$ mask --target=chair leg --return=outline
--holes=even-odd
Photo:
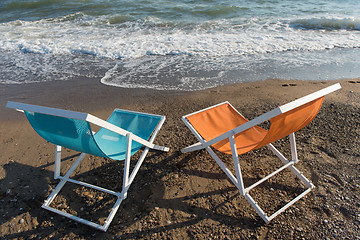
[[[217,162],[220,167],[228,177],[233,183],[234,185],[238,187],[239,186],[238,181],[238,180],[233,174],[226,166],[221,160],[210,147],[207,147],[206,149],[213,158]]]
[[[229,138],[232,150],[232,156],[236,174],[236,178],[219,158],[212,149],[208,147],[206,149],[219,165],[226,174],[239,190],[240,194],[244,196],[246,200],[250,203],[263,220],[267,223],[284,211],[312,190],[314,186],[304,175],[293,166],[298,160],[294,155],[294,152],[296,153],[296,149],[295,145],[292,145],[292,150],[295,149],[292,153],[293,160],[289,161],[271,144],[268,145],[271,151],[282,161],[284,165],[275,171],[248,187],[244,188],[243,180],[242,178],[238,155],[236,149],[236,145],[234,139]],[[262,183],[268,179],[286,168],[289,168],[308,188],[304,192],[300,194],[292,200],[278,210],[269,217],[266,213],[251,196],[249,191]]]
[[[123,183],[122,186],[122,193],[121,193],[123,198],[126,198],[127,194],[127,191],[129,187],[129,176],[131,152],[131,141],[132,143],[131,135],[129,132],[126,136],[127,138],[127,142],[126,157],[124,165]]]
[[[306,186],[310,188],[314,188],[314,186],[300,171],[295,168],[296,167],[292,165],[288,167]],[[290,163],[289,162],[275,147],[271,144],[269,144],[268,147],[284,164]],[[295,163],[298,162],[297,158],[296,156],[295,160],[291,161]]]
[[[255,200],[251,197],[249,193],[247,193],[246,192],[245,197],[247,200],[254,208],[264,221],[267,223],[273,219],[278,215],[284,211],[296,202],[303,197],[313,189],[311,188],[309,188],[292,200],[285,205],[270,216],[267,216],[267,215],[260,207]]]
[[[79,165],[86,155],[85,153],[82,153],[75,162],[70,168],[64,177],[58,176],[61,181],[56,187],[50,195],[45,201],[41,208],[43,208],[73,220],[105,232],[108,228],[116,213],[123,199],[124,199],[122,194],[117,192],[83,182],[68,178],[71,176],[71,175]],[[98,224],[81,218],[59,210],[52,207],[50,207],[51,202],[53,201],[65,184],[66,182],[70,182],[104,192],[117,196],[117,201],[116,201],[103,225]],[[60,164],[58,162],[58,169],[60,168]]]
[[[56,145],[55,150],[55,158],[54,175],[54,179],[58,179],[60,175],[61,157],[61,151],[62,147],[58,145]]]
[[[237,186],[239,190],[241,195],[243,195],[245,194],[244,189],[244,185],[241,170],[240,166],[239,159],[236,146],[234,135],[231,135],[231,137],[229,137],[229,140],[231,147],[232,154],[234,167],[235,169],[236,177],[238,180],[238,184]]]
[[[85,153],[82,153],[68,171],[64,177],[60,176],[61,154],[61,146],[56,146],[55,159],[55,166],[54,175],[55,179],[60,179],[60,182],[53,191],[50,195],[45,201],[41,208],[43,208],[58,214],[87,225],[102,231],[106,231],[114,217],[121,203],[127,196],[127,192],[142,164],[149,150],[148,146],[145,148],[131,174],[130,175],[131,145],[132,141],[131,134],[127,134],[127,146],[126,157],[124,167],[124,174],[123,179],[122,190],[120,193],[83,182],[72,179],[69,179],[71,175],[79,165],[86,155]],[[70,182],[87,187],[88,187],[114,195],[118,198],[116,202],[112,208],[108,216],[103,225],[98,224],[61,211],[56,209],[49,206],[65,184],[66,182]],[[149,142],[153,142],[163,122],[162,122],[153,134]],[[168,148],[162,147],[156,150],[168,151]]]
[[[296,154],[296,149],[295,145],[291,145],[292,149],[292,156],[293,160],[289,161],[271,144],[267,145],[273,153],[284,163],[284,165],[272,173],[250,186],[245,189],[245,197],[258,213],[266,223],[270,221],[278,215],[284,211],[312,190],[314,186],[305,176],[294,167],[294,164],[298,161],[297,156],[294,156],[294,151]],[[269,217],[260,207],[257,203],[251,196],[249,193],[249,191],[268,179],[286,168],[288,168],[297,176],[299,180],[303,182],[308,188],[292,200],[278,210]]]
[[[70,168],[64,177],[60,177],[60,176],[57,178],[61,178],[61,181],[53,191],[45,202],[44,204],[46,205],[50,204],[68,180],[71,175],[79,165],[86,155],[85,153],[82,153],[75,162]]]
[[[132,183],[142,164],[145,159],[146,156],[150,149],[149,147],[145,147],[142,154],[141,155],[131,173],[130,175],[129,172],[125,173],[124,171],[124,176],[126,175],[127,176],[126,179],[124,178],[124,182],[127,181],[127,184],[124,185],[122,191],[124,192],[125,196]],[[165,120],[163,120],[158,126],[156,130],[153,133],[149,141],[151,143],[153,143],[159,131]],[[155,145],[157,147],[153,148],[156,150],[165,151],[165,152],[169,151],[169,148]],[[130,145],[132,141],[129,138],[128,140],[128,146],[130,150]],[[130,158],[129,156],[128,164],[130,164]],[[131,134],[128,137],[131,138]]]
[[[297,150],[296,145],[295,137],[295,133],[291,133],[289,136],[290,145],[291,149],[292,161],[298,162]]]

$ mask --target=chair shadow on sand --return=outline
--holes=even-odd
[[[141,229],[119,235],[123,239],[145,237],[152,233],[158,233],[175,229],[193,226],[205,219],[211,219],[226,225],[243,229],[256,229],[264,224],[258,216],[246,217],[243,213],[249,209],[245,201],[246,210],[240,210],[238,214],[230,214],[223,210],[225,205],[229,205],[234,199],[241,200],[237,187],[231,187],[179,197],[174,196],[170,199],[165,199],[165,186],[160,180],[173,172],[181,172],[191,176],[196,176],[211,179],[219,179],[223,181],[227,181],[226,175],[202,170],[188,170],[183,168],[196,158],[197,153],[183,154],[176,151],[164,158],[162,154],[155,151],[150,151],[131,188],[127,199],[122,204],[108,232],[104,233],[40,208],[44,200],[51,192],[52,188],[56,186],[59,180],[53,180],[53,171],[45,169],[52,166],[53,162],[37,167],[26,165],[16,162],[12,162],[5,165],[6,177],[0,181],[1,191],[1,208],[3,216],[0,221],[0,225],[5,238],[14,238],[22,236],[31,236],[59,238],[73,234],[85,237],[105,236],[129,227],[138,221],[148,218],[150,213],[158,209],[170,209],[174,212],[179,211],[191,216],[185,220],[170,222],[164,225],[154,224]],[[54,207],[80,215],[85,218],[101,219],[105,216],[116,199],[95,192],[87,188],[69,186],[68,188],[64,188],[54,202]],[[99,167],[83,173],[77,174],[74,178],[98,184],[111,189],[121,189],[122,171],[123,163],[110,160]],[[190,202],[205,198],[212,198],[221,196],[223,201],[217,201],[209,207],[191,204]],[[78,155],[62,158],[62,162],[73,161]],[[85,159],[84,162],[91,161],[101,161],[102,157],[92,159]],[[278,184],[269,184],[274,188],[279,188]],[[245,179],[245,181],[254,181],[254,179]]]
[[[59,182],[53,179],[54,174],[52,170],[47,170],[49,167],[53,169],[54,162],[37,167],[27,165],[12,161],[4,165],[5,175],[4,179],[0,179],[0,208],[1,212],[0,227],[2,233],[2,237],[11,239],[25,237],[31,238],[46,237],[56,238],[69,237],[69,234],[87,237],[101,236],[108,235],[108,233],[104,233],[66,218],[45,210],[41,208],[44,201]],[[101,192],[69,183],[61,190],[59,195],[55,198],[53,207],[92,220],[100,222],[104,220],[116,200],[116,198],[109,194],[104,194]],[[75,172],[72,178],[116,190],[121,189],[124,162],[110,160],[98,157],[88,157],[84,160],[84,164],[89,164],[89,161],[102,161],[101,166],[79,174]],[[126,215],[126,225],[131,225],[134,221],[133,209],[136,208],[143,210],[141,204],[144,196],[149,195],[150,187],[149,178],[152,174],[146,168],[146,161],[151,161],[158,153],[151,150],[144,163],[145,167],[140,168],[139,172],[130,191],[131,192],[128,197],[120,207],[116,219],[121,223],[123,219],[119,219],[119,213]],[[79,154],[63,158],[61,163],[65,163],[69,167]],[[135,166],[136,161],[132,161],[131,168]],[[62,170],[65,173],[67,169]],[[112,226],[117,225],[114,222]]]
[[[12,161],[4,165],[5,174],[5,178],[0,180],[0,199],[1,203],[0,208],[2,216],[0,219],[0,226],[2,234],[4,238],[15,238],[27,236],[31,237],[34,236],[40,237],[49,236],[56,238],[65,236],[73,231],[77,234],[95,233],[97,231],[86,227],[79,228],[79,224],[68,219],[47,211],[41,207],[46,198],[59,181],[53,179],[54,172],[46,168],[53,166],[54,162],[37,167],[27,165]],[[68,190],[64,188],[54,205],[61,210],[75,209],[80,212],[79,207],[83,202],[75,202],[85,195],[76,189],[70,186]],[[99,175],[104,170],[117,163],[113,160],[113,164],[107,164],[98,168],[76,175],[75,178],[81,178]],[[77,154],[62,159],[63,164],[74,160],[81,154]]]

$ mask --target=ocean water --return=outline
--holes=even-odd
[[[221,85],[274,78],[301,80],[323,80],[360,77],[360,1],[348,0],[181,0],[174,1],[163,0],[2,0],[0,4],[0,84],[20,84],[49,81],[63,81],[82,78],[98,78],[103,84],[129,88],[147,88],[173,90],[197,90]]]

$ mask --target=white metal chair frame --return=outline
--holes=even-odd
[[[187,119],[187,117],[218,106],[228,102],[221,103],[211,107],[183,116],[182,120],[195,136],[199,142],[182,149],[181,152],[184,153],[190,152],[202,149],[206,149],[233,183],[239,190],[240,194],[244,196],[266,223],[270,221],[312,190],[315,186],[293,165],[298,162],[295,136],[294,132],[289,135],[292,161],[290,161],[286,158],[270,143],[266,146],[281,160],[284,165],[250,186],[245,188],[243,181],[235,140],[235,135],[269,120],[274,117],[292,110],[303,105],[326,95],[341,88],[340,84],[338,83],[303,97],[279,107],[239,126],[227,132],[208,141],[205,141]],[[286,168],[288,168],[307,186],[306,190],[270,216],[268,216],[260,207],[257,202],[253,199],[249,193],[249,191]],[[209,146],[228,138],[231,148],[236,177],[233,174]],[[232,108],[241,115],[230,103],[229,104]]]
[[[42,206],[43,208],[81,223],[105,232],[108,228],[116,213],[121,203],[127,196],[127,192],[142,164],[150,148],[153,149],[168,152],[170,148],[156,145],[153,142],[165,120],[165,116],[146,113],[147,115],[161,117],[160,121],[153,133],[149,141],[145,140],[138,136],[119,127],[90,114],[40,106],[14,102],[9,101],[6,106],[9,108],[14,108],[21,112],[26,111],[39,113],[74,119],[86,121],[98,126],[109,130],[126,137],[127,141],[126,160],[125,158],[123,180],[121,192],[117,192],[84,182],[69,178],[87,154],[82,152],[80,155],[64,176],[60,176],[61,160],[61,146],[56,145],[55,154],[55,158],[54,179],[60,179],[60,182],[46,200]],[[108,216],[103,225],[98,224],[56,209],[50,206],[51,203],[55,198],[67,181],[70,182],[114,195],[117,199]],[[145,147],[131,174],[130,171],[131,145],[132,141],[135,141],[145,146]],[[124,110],[128,112],[139,113],[134,111]]]

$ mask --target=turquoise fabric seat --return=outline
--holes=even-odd
[[[138,136],[145,140],[149,140],[150,137],[158,125],[162,118],[160,116],[156,116],[145,114],[137,113],[121,110],[115,110],[112,114],[107,121]],[[109,158],[117,160],[124,160],[126,151],[127,140],[125,136],[118,134],[104,128],[102,128],[95,134],[94,138],[97,143],[99,147]],[[131,155],[135,154],[143,145],[135,141],[132,141],[131,148]]]
[[[111,131],[104,128],[100,129],[96,134],[93,134],[90,124],[86,121],[44,114],[25,111],[25,113],[31,125],[38,134],[46,140],[56,145],[59,145],[73,150],[116,160],[124,160],[126,151],[127,140],[126,137]],[[144,139],[144,140],[148,140],[161,120],[161,116],[156,116],[117,109],[112,114],[107,121]],[[132,140],[131,149],[131,155],[135,154],[143,145]]]

